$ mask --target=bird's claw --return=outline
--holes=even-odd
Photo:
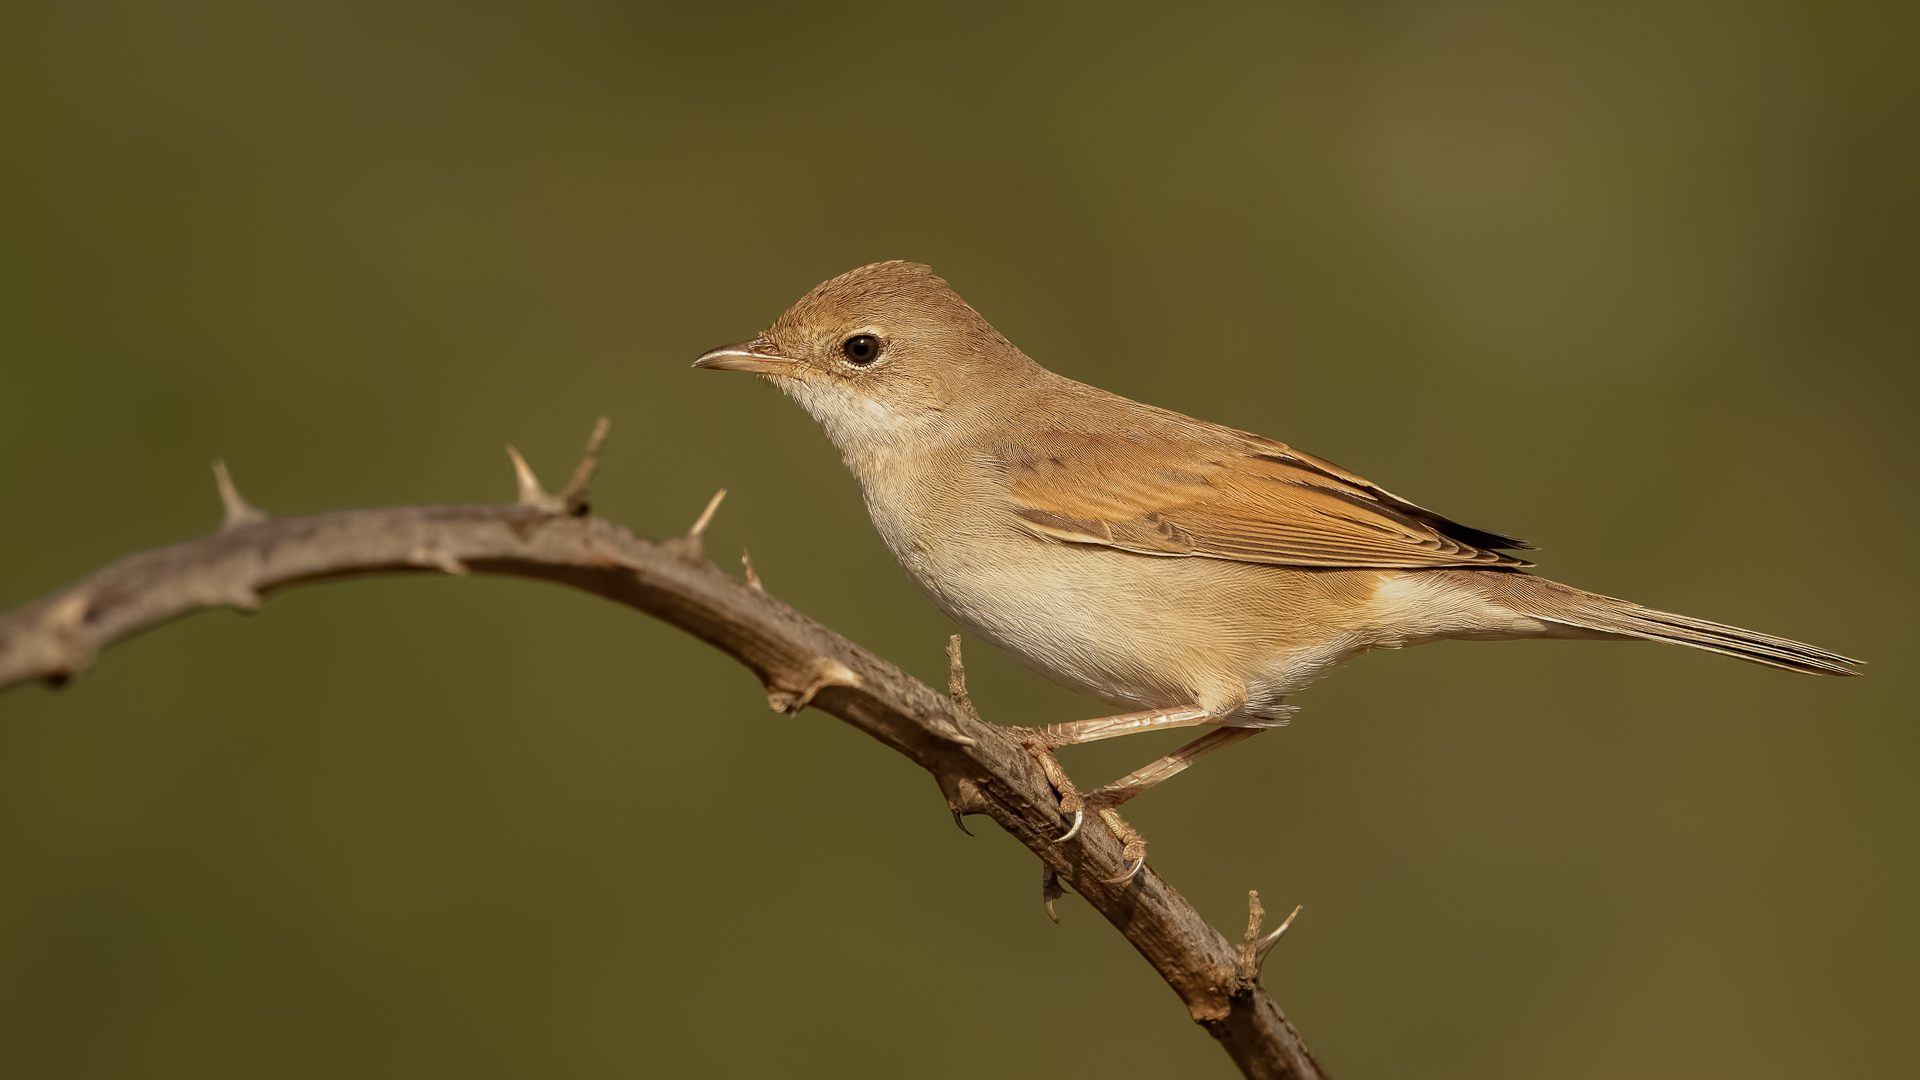
[[[1043,739],[1023,744],[1041,767],[1050,784],[1060,796],[1059,811],[1064,815],[1072,815],[1072,824],[1065,833],[1055,839],[1053,843],[1064,843],[1078,834],[1084,821],[1086,802]]]
[[[1042,898],[1048,917],[1057,925],[1060,921],[1054,907],[1054,902],[1065,894],[1066,890],[1060,881],[1058,873],[1052,866],[1043,863]]]
[[[1080,831],[1085,819],[1084,809],[1073,811],[1073,822],[1068,831],[1054,840],[1056,844],[1066,842],[1074,838]]]
[[[1136,876],[1144,865],[1145,857],[1143,850],[1133,860],[1123,874],[1112,878],[1102,879],[1104,884],[1119,884],[1127,882]]]
[[[1104,880],[1105,884],[1119,884],[1131,880],[1144,865],[1146,850],[1146,839],[1119,815],[1113,806],[1101,805],[1098,812],[1103,822],[1111,833],[1122,843],[1122,857],[1130,862],[1127,870],[1121,876]]]

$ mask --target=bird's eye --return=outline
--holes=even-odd
[[[859,334],[849,338],[843,343],[842,350],[847,360],[857,366],[865,366],[875,361],[880,353],[880,340],[871,334]]]

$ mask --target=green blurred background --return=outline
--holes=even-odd
[[[1157,868],[1229,933],[1243,925],[1246,889],[1302,914],[1266,981],[1334,1074],[1347,1077],[1910,1076],[1920,910],[1913,556],[1920,155],[1915,4],[1459,2],[1146,6],[564,3],[10,3],[0,15],[0,606],[40,596],[125,553],[202,534],[217,522],[211,458],[271,512],[510,499],[509,440],[557,483],[600,413],[616,424],[596,508],[650,536],[681,532],[716,487],[731,489],[708,547],[728,567],[746,545],[772,592],[938,685],[949,626],[892,565],[833,451],[802,411],[757,381],[689,371],[700,350],[749,336],[820,279],[884,257],[928,261],[1031,356],[1112,391],[1293,442],[1463,521],[1532,538],[1550,576],[1682,612],[1790,635],[1874,661],[1866,679],[1814,680],[1654,645],[1454,644],[1365,658],[1302,697],[1294,726],[1212,761],[1135,806]],[[962,837],[925,774],[825,715],[773,716],[749,674],[673,629],[590,597],[522,582],[422,577],[294,590],[248,618],[209,612],[115,648],[63,693],[29,686],[0,699],[0,1072],[18,1077],[1231,1076],[1231,1066],[1136,955],[1077,898],[1045,920],[1034,857],[983,821]],[[971,682],[990,719],[1031,725],[1098,713],[975,642]],[[1144,762],[1179,736],[1070,751],[1066,764],[1091,784]]]

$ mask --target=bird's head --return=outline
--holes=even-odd
[[[754,340],[710,350],[696,361],[694,367],[759,373],[768,377],[816,417],[842,452],[951,430],[1003,405],[1041,371],[925,265],[891,260],[859,268],[818,285]]]

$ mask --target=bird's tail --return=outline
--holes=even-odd
[[[1581,630],[1683,645],[1800,673],[1846,676],[1861,674],[1852,668],[1864,662],[1806,644],[1737,627],[1651,609],[1631,602],[1592,593],[1527,574],[1508,571],[1471,571],[1476,586],[1488,597],[1513,611],[1544,621]]]

